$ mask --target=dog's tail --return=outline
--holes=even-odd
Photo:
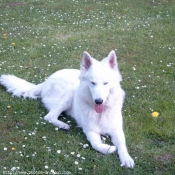
[[[17,77],[13,75],[1,75],[0,80],[0,84],[6,88],[7,90],[7,92],[12,93],[13,96],[36,99],[41,97],[41,93],[42,89],[44,83],[43,83],[36,85],[32,83],[28,82],[25,80]]]

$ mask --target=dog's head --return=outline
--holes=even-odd
[[[101,113],[104,109],[105,103],[111,92],[114,87],[119,86],[120,81],[122,81],[122,79],[120,73],[118,69],[117,58],[115,52],[116,51],[111,51],[106,58],[105,58],[100,62],[90,56],[89,53],[85,52],[84,51],[83,56],[81,64],[81,71],[80,80],[84,82],[90,91],[93,102],[94,102],[95,110],[97,113]]]

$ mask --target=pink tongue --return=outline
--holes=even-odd
[[[104,107],[104,105],[102,104],[100,105],[95,105],[95,110],[97,113],[101,113],[103,111]]]

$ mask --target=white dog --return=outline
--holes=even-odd
[[[53,74],[43,83],[36,85],[12,75],[2,75],[0,78],[0,84],[6,87],[8,92],[12,93],[15,96],[27,98],[26,97],[35,99],[37,98],[41,98],[43,103],[49,112],[44,118],[45,120],[62,129],[69,129],[69,125],[58,120],[58,116],[64,111],[75,119],[86,135],[88,140],[94,149],[104,154],[109,154],[118,150],[120,160],[123,165],[129,168],[134,168],[134,162],[128,153],[126,146],[121,112],[125,94],[121,88],[120,83],[122,80],[120,73],[118,69],[117,61],[115,52],[111,51],[107,57],[100,62],[91,57],[87,52],[84,52],[81,64],[81,70],[69,69],[60,70]],[[112,146],[102,143],[101,139],[101,135],[109,135],[114,145]]]

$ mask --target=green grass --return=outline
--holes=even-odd
[[[120,166],[119,158],[117,154],[107,155],[103,155],[92,149],[81,129],[77,127],[75,121],[63,114],[62,120],[71,124],[71,129],[67,132],[58,130],[53,126],[43,120],[43,116],[47,113],[40,101],[26,100],[11,97],[11,95],[5,92],[4,88],[0,86],[0,174],[5,174],[14,172],[21,173],[42,174],[55,171],[62,174],[129,175],[173,175],[175,171],[175,82],[175,4],[174,0],[146,0],[142,1],[138,0],[133,1],[127,0],[118,1],[110,0],[49,0],[45,1],[41,0],[25,0],[13,2],[2,0],[0,3],[0,74],[14,74],[29,81],[36,83],[42,82],[51,74],[57,70],[64,68],[79,68],[79,65],[83,51],[87,51],[94,57],[100,60],[108,54],[110,50],[115,49],[118,57],[119,66],[123,77],[122,85],[126,93],[126,97],[123,109],[124,127],[128,149],[135,162],[135,169],[127,169]],[[151,117],[152,111],[157,111],[160,115],[156,118]],[[15,47],[10,44],[15,42]],[[12,106],[8,110],[7,106]],[[108,138],[106,142],[111,142]],[[87,143],[89,146],[84,148]]]

